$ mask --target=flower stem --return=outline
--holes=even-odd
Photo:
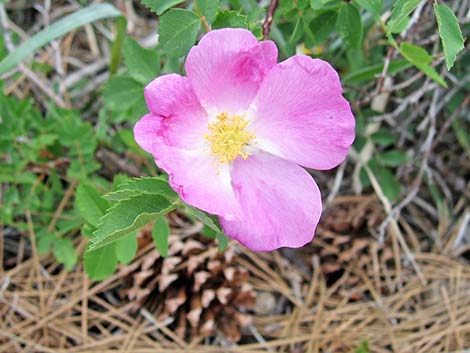
[[[271,0],[271,2],[267,13],[262,25],[263,31],[263,40],[264,40],[268,39],[271,28],[271,27],[275,12],[278,6],[279,1],[277,0]]]

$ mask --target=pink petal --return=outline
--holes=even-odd
[[[289,247],[300,247],[311,241],[322,211],[321,195],[316,183],[305,170],[293,163],[264,152],[259,152],[252,155],[246,160],[239,159],[235,160],[231,174],[233,187],[243,213],[241,219],[228,220],[220,217],[221,224],[226,234],[254,251],[270,251],[284,246]]]
[[[278,50],[276,45],[273,41],[269,40],[267,40],[260,43],[262,47],[264,59],[266,63],[267,67],[271,68],[275,66],[277,64],[278,54]]]
[[[202,104],[206,109],[221,112],[225,111],[234,114],[246,110],[254,98],[259,87],[267,71],[276,64],[277,56],[277,50],[273,42],[260,43],[252,33],[243,29],[227,28],[209,32],[200,40],[199,44],[191,49],[186,60],[185,69],[193,87]]]
[[[205,111],[201,106],[187,78],[176,74],[169,74],[157,78],[150,83],[145,88],[144,93],[148,108],[155,116],[164,118],[159,120],[159,136],[164,140],[166,144],[187,149],[200,148],[204,143],[203,135],[206,131],[207,125],[207,116]],[[148,152],[153,153],[144,147]]]
[[[180,196],[182,200],[191,205],[213,214],[217,214],[230,219],[239,215],[239,206],[234,194],[230,181],[231,180],[229,169],[214,164],[214,160],[205,148],[188,150],[169,145],[165,139],[166,128],[165,121],[172,118],[162,118],[152,114],[148,114],[138,121],[134,128],[134,133],[136,141],[143,149],[153,154],[156,164],[169,175],[169,181],[171,186]]]
[[[252,126],[258,139],[258,147],[269,152],[307,167],[323,170],[333,168],[344,160],[354,139],[355,121],[348,102],[344,99],[338,74],[327,62],[305,56],[294,56],[274,67],[266,76],[260,88],[250,113],[254,120]]]

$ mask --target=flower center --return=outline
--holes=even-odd
[[[218,163],[224,163],[233,161],[238,155],[245,159],[251,154],[244,149],[255,137],[253,133],[247,130],[248,121],[242,116],[237,115],[230,117],[228,113],[225,112],[218,115],[216,121],[209,124],[208,126],[209,134],[205,134],[204,137],[208,142],[210,146],[212,155],[218,158]]]

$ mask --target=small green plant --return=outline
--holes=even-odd
[[[370,349],[369,348],[369,342],[367,340],[363,340],[355,349],[355,353],[371,353]]]
[[[83,121],[76,111],[61,109],[51,104],[45,117],[29,100],[22,101],[0,94],[0,114],[1,118],[0,143],[0,183],[3,183],[3,197],[0,209],[0,221],[30,235],[35,234],[39,253],[43,254],[52,248],[55,257],[70,270],[77,261],[77,255],[73,246],[72,234],[77,233],[82,223],[82,217],[74,210],[65,206],[73,196],[74,189],[79,181],[89,179],[100,167],[94,158],[97,141],[96,136],[90,123]],[[29,220],[33,228],[30,228]]]

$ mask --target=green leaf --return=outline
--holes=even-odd
[[[217,232],[218,231],[216,231],[204,224],[201,232],[202,236],[207,237],[205,238],[215,239]]]
[[[295,9],[295,1],[289,0],[279,0],[278,11],[280,11],[282,15],[284,15],[289,14],[290,11],[294,9]]]
[[[450,70],[453,65],[457,55],[464,47],[464,42],[458,20],[452,10],[447,5],[434,5],[434,9],[439,29],[439,32],[444,51],[446,58],[447,69]]]
[[[119,17],[117,20],[116,30],[116,34],[111,49],[111,57],[109,67],[110,75],[113,76],[117,71],[122,61],[122,51],[123,43],[125,36],[127,28],[127,21],[125,17]]]
[[[373,172],[377,179],[385,196],[392,201],[398,196],[401,190],[401,186],[390,169],[380,166],[374,158],[369,163],[372,172]]]
[[[405,17],[404,17],[402,21],[401,21],[394,27],[394,31],[390,33],[394,33],[398,34],[404,31],[408,26],[411,19],[411,17],[407,16]],[[390,37],[388,42],[393,43],[393,39],[392,41]]]
[[[371,138],[373,142],[384,147],[389,146],[395,143],[397,139],[397,137],[391,133],[388,129],[383,128],[381,129],[380,129],[375,133],[371,135]]]
[[[310,0],[310,7],[315,10],[317,11],[319,10],[323,11],[330,10],[336,10],[340,8],[344,1],[340,0]]]
[[[0,173],[0,182],[3,183],[27,184],[32,184],[35,182],[36,178],[34,174],[26,173],[23,174],[25,175],[18,175],[6,174]]]
[[[144,88],[142,83],[138,82],[132,78],[123,76],[114,76],[109,79],[104,88],[103,95],[106,106],[111,109],[120,111],[128,109],[143,99],[143,90]]]
[[[220,232],[217,232],[216,234],[216,238],[218,242],[218,249],[220,252],[223,251],[227,248],[229,240],[227,236]]]
[[[156,194],[161,195],[171,200],[178,200],[178,195],[171,188],[166,180],[160,177],[144,177],[142,178],[134,178],[126,181],[118,186],[117,190],[106,194],[102,197],[110,201],[120,201],[143,193],[152,194]]]
[[[170,229],[168,223],[164,217],[160,216],[155,219],[152,231],[152,237],[157,249],[160,253],[163,258],[168,256],[169,241]]]
[[[73,243],[70,239],[66,238],[58,239],[53,241],[53,247],[54,245],[53,253],[56,259],[61,263],[63,263],[67,271],[70,271],[77,262],[78,257],[77,256]]]
[[[233,28],[248,28],[247,16],[244,15],[232,10],[225,10],[223,11],[219,11],[217,15],[216,19],[212,25],[213,29],[226,28],[228,27]]]
[[[47,253],[50,249],[56,239],[54,235],[51,233],[47,232],[39,236],[39,234],[38,233],[37,242],[37,247],[38,253],[39,255],[43,255]],[[42,228],[45,230],[47,229]]]
[[[104,215],[106,211],[109,207],[109,203],[104,199],[100,195],[94,188],[88,185],[81,183],[77,188],[75,196],[75,205],[78,210],[87,223],[96,227],[99,222],[99,219]]]
[[[305,9],[309,6],[310,2],[309,0],[299,0],[295,1],[297,9],[303,10]]]
[[[43,30],[37,33],[20,45],[3,60],[0,63],[0,75],[14,68],[24,59],[38,49],[57,38],[65,34],[82,26],[104,18],[113,18],[123,16],[113,5],[103,3],[91,5],[55,22]]]
[[[184,56],[195,43],[197,34],[199,30],[201,22],[199,16],[192,11],[183,9],[172,9],[161,16],[158,29],[159,35],[159,46],[164,52],[171,56]]]
[[[406,42],[402,42],[400,46],[400,53],[409,61],[415,66],[432,79],[444,87],[447,87],[447,85],[443,79],[439,75],[431,65],[432,57],[428,54],[426,50],[422,48]]]
[[[132,233],[116,241],[115,246],[115,252],[117,260],[121,263],[126,264],[130,263],[134,257],[137,251],[138,245],[136,236],[136,232],[132,232]]]
[[[160,66],[159,57],[156,50],[147,49],[142,47],[134,38],[127,37],[124,43],[124,59],[130,75],[136,80],[145,85],[160,74]]]
[[[373,79],[383,71],[383,63],[382,63],[371,66],[362,68],[351,72],[342,78],[342,81],[350,83]],[[412,64],[407,60],[398,60],[390,62],[388,69],[387,74],[391,76],[404,70],[412,66]]]
[[[325,41],[333,30],[334,30],[336,22],[339,14],[335,11],[326,11],[311,21],[309,28],[313,34],[315,41],[319,44]]]
[[[380,153],[379,157],[383,165],[391,167],[397,167],[401,165],[407,161],[408,160],[408,156],[405,152],[397,150],[393,150],[388,152]]]
[[[210,24],[215,20],[219,6],[219,0],[195,0],[195,5],[196,11],[205,17],[206,22]]]
[[[172,7],[185,1],[186,0],[141,0],[142,4],[148,8],[152,11],[159,15],[161,15],[166,11]]]
[[[195,217],[204,224],[208,227],[216,232],[221,232],[221,228],[218,225],[218,223],[215,217],[204,212],[194,207],[188,206],[186,208],[186,212],[190,215],[194,216]]]
[[[202,233],[203,236],[212,239],[217,239],[218,249],[220,252],[224,250],[225,250],[228,245],[229,240],[227,236],[226,236],[220,231],[214,229],[206,225],[204,225]]]
[[[403,23],[414,9],[423,1],[421,0],[398,0],[395,4],[392,10],[392,14],[390,19],[387,24],[387,29],[392,33],[397,33],[397,30],[401,27]]]
[[[360,14],[358,10],[354,5],[350,4],[345,4],[341,9],[338,16],[337,23],[337,28],[339,33],[342,37],[344,41],[349,47],[354,48],[360,48],[362,43],[363,34],[363,30],[361,18]]]
[[[458,142],[461,146],[466,152],[467,156],[467,158],[470,158],[470,131],[463,126],[460,120],[456,119],[452,122],[452,128],[456,138]]]
[[[371,13],[376,20],[380,18],[383,6],[383,0],[355,0],[356,3],[361,7],[365,9]]]
[[[0,60],[4,60],[3,59],[8,53],[8,52],[5,47],[4,43],[4,39],[3,36],[0,36]],[[3,90],[3,89],[1,86],[0,88]]]
[[[290,42],[294,44],[301,38],[304,32],[305,24],[305,23],[302,16],[299,15],[297,19],[296,24],[293,31],[289,41]]]
[[[101,280],[105,279],[114,273],[117,265],[117,260],[115,252],[115,244],[111,244],[107,246],[94,251],[85,252],[84,257],[84,266],[87,273],[91,279],[96,280]]]
[[[205,225],[203,233],[205,237],[213,238],[217,238],[219,251],[223,251],[227,247],[228,243],[228,239],[223,233],[221,229],[218,224],[216,217],[208,214],[196,208],[189,206],[186,207],[186,212],[190,215],[194,216],[199,220]]]
[[[159,216],[164,214],[175,208],[175,205],[171,204],[166,198],[160,195],[150,194],[141,194],[121,201],[107,211],[106,215],[101,218],[97,230],[93,233],[93,237],[89,245],[89,250],[92,251],[100,248],[108,244],[112,243],[138,229],[142,226],[152,221]]]

